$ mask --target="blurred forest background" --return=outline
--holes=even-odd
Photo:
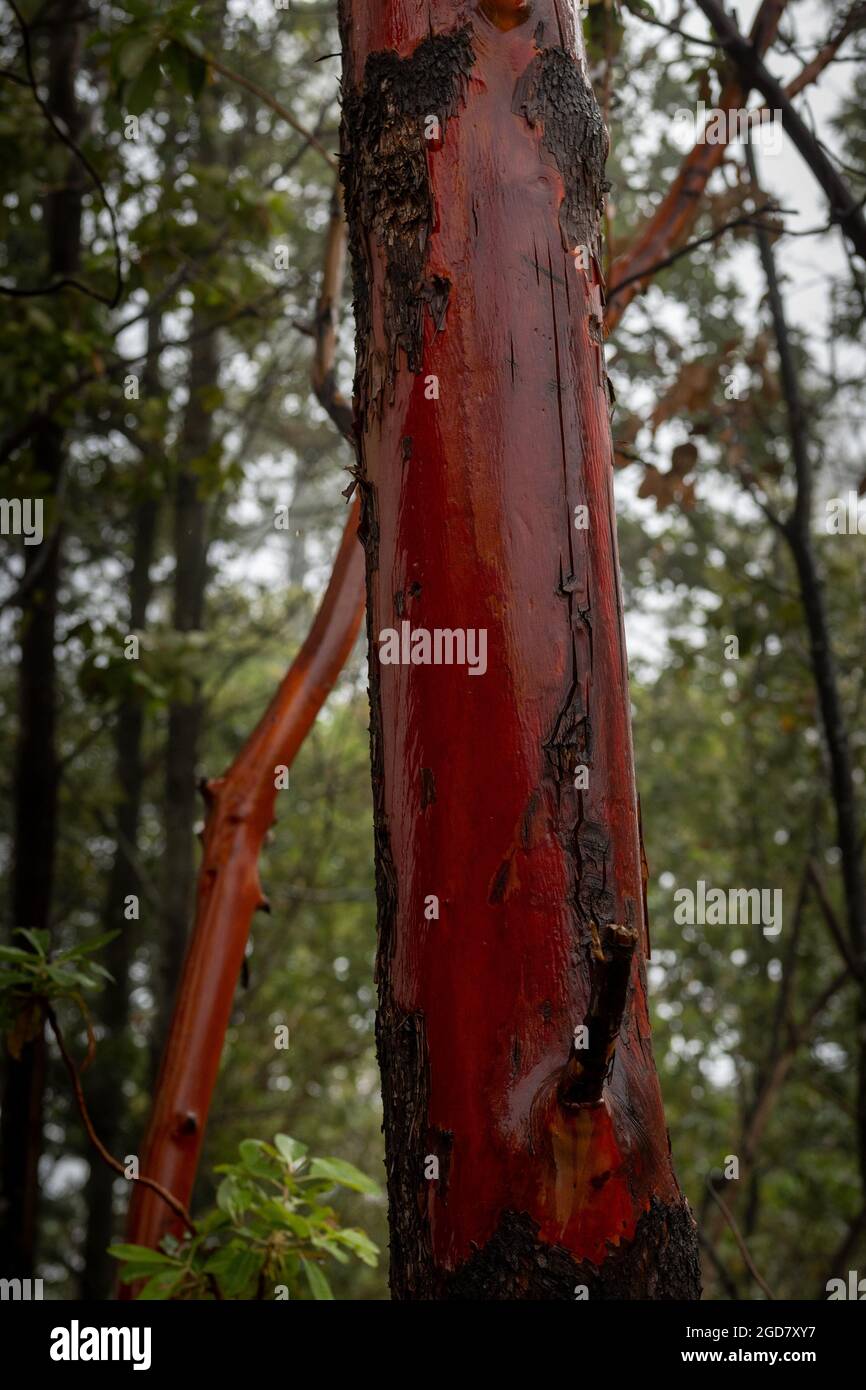
[[[123,930],[98,956],[117,981],[92,1000],[97,1055],[84,1080],[95,1127],[116,1155],[137,1151],[191,914],[201,804],[195,782],[230,763],[304,638],[344,523],[349,449],[310,392],[311,328],[334,184],[334,168],[273,106],[279,103],[331,153],[338,149],[340,56],[334,3],[34,0],[0,7],[0,414],[1,496],[45,498],[44,544],[2,538],[0,712],[0,849],[5,903],[41,902],[58,948]],[[706,1298],[761,1297],[707,1178],[737,1154],[743,1175],[722,1192],[756,1267],[777,1297],[819,1298],[836,1268],[865,1268],[866,1233],[855,1083],[862,983],[840,927],[844,914],[833,802],[798,574],[783,536],[754,499],[790,499],[790,442],[754,229],[745,222],[680,257],[625,314],[607,349],[615,388],[620,544],[631,645],[635,739],[650,883],[654,1042],[678,1173],[701,1224]],[[382,1180],[382,1137],[373,1033],[375,918],[364,645],[361,641],[292,770],[261,868],[273,913],[256,918],[208,1131],[196,1205],[213,1201],[212,1166],[233,1158],[239,1140],[285,1132]],[[773,237],[816,477],[813,529],[859,793],[864,782],[864,537],[827,532],[825,500],[864,489],[864,279],[836,231]],[[631,13],[591,5],[585,25],[612,132],[608,249],[620,250],[669,185],[681,159],[672,113],[719,92],[718,51],[663,28],[642,3]],[[129,1189],[93,1159],[55,1045],[49,1044],[39,1172],[38,1269],[49,1297],[109,1297],[113,1270],[104,1250],[121,1228]],[[822,82],[821,129],[860,200],[866,193],[866,121],[860,100],[866,45],[856,28]],[[715,886],[782,888],[786,923],[776,939],[748,926],[677,927],[672,893],[701,879]],[[776,67],[792,73],[849,14],[848,5],[796,0],[783,18]],[[745,215],[751,188],[741,148],[714,175],[695,236]],[[759,170],[789,229],[808,230],[827,220],[818,200],[799,221],[797,195],[759,151]],[[67,93],[67,128],[89,163],[85,169],[49,123],[29,84],[21,18],[40,92]],[[386,1257],[377,1270],[348,1265],[334,1276],[336,1297],[387,1298]],[[387,1251],[385,1200],[356,1196],[340,1207]],[[697,9],[664,0],[663,23],[707,37]],[[351,393],[352,318],[347,305],[340,333],[338,381]],[[64,1005],[63,1023],[78,1057],[88,1045],[81,1019]],[[71,6],[81,15],[75,52],[62,48]],[[68,275],[85,288],[21,295]],[[46,703],[57,710],[55,749],[44,741]],[[289,1026],[289,1050],[274,1051],[274,1025]],[[124,920],[126,895],[140,896],[140,919]],[[140,636],[139,660],[124,658],[127,635]],[[739,637],[739,661],[725,660],[726,635]],[[57,627],[45,640],[45,594]]]

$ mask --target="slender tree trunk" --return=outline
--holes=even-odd
[[[105,1035],[100,1043],[100,1063],[92,1070],[88,1091],[89,1110],[95,1130],[112,1154],[126,1137],[127,1112],[117,1077],[125,1072],[123,1062],[127,1052],[129,1012],[129,972],[133,948],[134,920],[125,918],[125,901],[129,895],[141,896],[138,863],[138,834],[144,778],[142,751],[144,712],[141,701],[131,697],[120,703],[115,730],[116,772],[121,798],[117,809],[115,853],[107,889],[103,919],[104,930],[119,932],[106,949],[105,963],[115,982],[105,988],[100,1016]],[[85,1299],[109,1298],[116,1273],[116,1264],[106,1253],[113,1234],[113,1187],[117,1176],[94,1156],[91,1162],[86,1194],[88,1218],[81,1296]],[[129,631],[138,632],[145,627],[152,590],[151,569],[154,555],[159,506],[155,498],[147,495],[136,508],[129,587]],[[159,388],[158,353],[159,317],[150,319],[148,359],[142,381],[146,399]],[[153,466],[153,459],[144,459],[144,468]]]
[[[152,1041],[152,1068],[155,1075],[169,1027],[173,1003],[192,919],[195,878],[195,846],[193,829],[197,812],[197,759],[203,712],[198,678],[191,676],[193,689],[187,698],[170,702],[165,767],[165,843],[163,863],[157,1014]],[[190,465],[203,456],[212,442],[212,419],[202,400],[202,391],[216,383],[218,375],[217,339],[203,310],[192,315],[188,396],[180,449],[180,471],[176,482],[174,521],[175,564],[173,622],[176,631],[187,634],[202,627],[207,573],[208,507],[201,491],[201,480]]]
[[[404,1299],[572,1299],[583,1285],[591,1298],[694,1298],[700,1293],[696,1233],[674,1175],[650,1041],[645,979],[646,926],[616,543],[598,237],[607,137],[583,71],[576,5],[559,0],[491,0],[481,8],[440,0],[412,14],[396,0],[372,7],[340,0],[344,69],[343,167],[353,260],[357,331],[356,422],[368,593],[372,753],[379,932],[377,1037],[383,1084],[394,1297]],[[416,665],[398,648],[403,626],[478,633],[475,664],[429,664],[423,635],[412,642]],[[399,655],[382,639],[395,629]]]
[[[63,540],[58,505],[65,459],[65,441],[62,429],[49,419],[38,427],[33,437],[33,468],[49,529],[42,544],[51,548],[44,564],[39,547],[26,548],[25,591],[21,623],[21,653],[18,678],[19,730],[14,779],[14,831],[12,884],[12,927],[49,929],[56,844],[58,774],[56,748],[56,623]],[[44,1033],[40,1033],[24,1045],[17,1060],[7,1053],[0,1139],[2,1150],[2,1203],[0,1207],[0,1268],[7,1277],[29,1277],[35,1260],[38,1208],[38,1166],[42,1142],[42,1106],[46,1065]],[[64,181],[46,196],[44,208],[50,278],[74,274],[79,267],[81,208],[80,170],[76,160],[69,160]],[[52,27],[48,60],[47,103],[74,139],[81,126],[74,88],[80,61],[81,31],[75,18]],[[26,582],[32,566],[39,566],[39,576],[32,588]]]
[[[768,300],[779,358],[780,377],[788,420],[788,432],[796,490],[791,516],[780,526],[794,560],[809,639],[811,664],[830,767],[830,788],[835,811],[850,953],[859,970],[858,981],[860,992],[856,1048],[858,1073],[857,1094],[857,1145],[863,1201],[866,1206],[866,879],[864,875],[861,820],[855,784],[849,732],[841,694],[824,590],[812,540],[813,473],[806,417],[795,356],[791,344],[772,245],[767,234],[759,229],[756,237],[767,286]],[[753,146],[746,144],[747,159],[755,192],[760,193]]]
[[[19,733],[14,780],[15,837],[12,882],[12,926],[42,929],[50,927],[57,821],[56,692],[55,644],[58,588],[61,562],[61,535],[59,529],[42,541],[52,549],[22,612],[20,667],[18,675]],[[2,1269],[26,1278],[32,1271],[35,1252],[39,1189],[38,1166],[42,1145],[42,1107],[46,1061],[44,1033],[40,1029],[36,1037],[24,1045],[17,1060],[8,1054],[2,1113],[3,1205]],[[56,495],[63,467],[63,433],[50,422],[41,427],[34,438],[34,463],[46,496]],[[27,549],[27,566],[40,562],[38,548]]]

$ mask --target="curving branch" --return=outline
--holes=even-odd
[[[147,1190],[169,1206],[179,1222],[194,1235],[196,1229],[185,1206],[169,1191],[153,1179],[141,1176],[129,1178],[126,1168],[105,1146],[94,1129],[84,1095],[81,1080],[81,1072],[85,1067],[78,1068],[69,1052],[54,1009],[46,1002],[45,1013],[63,1062],[69,1076],[80,1117],[89,1141],[103,1162],[113,1171]],[[86,1066],[92,1059],[94,1049],[93,1036],[89,1020],[87,1020],[89,1042]]]
[[[225,775],[202,785],[207,807],[203,854],[198,881],[196,919],[182,973],[141,1160],[141,1173],[170,1191],[182,1205],[189,1202],[228,1023],[254,911],[267,908],[258,873],[259,852],[274,818],[276,766],[290,766],[340,673],[358,633],[363,612],[363,551],[357,539],[358,500],[352,506],[329,585],[309,634],[262,719]],[[172,1213],[157,1193],[137,1187],[131,1201],[127,1229],[129,1242],[155,1247],[173,1223]]]
[[[360,501],[354,499],[328,587],[308,635],[264,715],[225,775],[203,784],[207,813],[197,891],[196,919],[180,981],[141,1160],[141,1169],[185,1203],[190,1200],[225,1036],[254,911],[269,908],[259,880],[258,861],[263,841],[274,819],[276,767],[290,766],[345,664],[359,630],[365,606],[364,554],[357,537]],[[343,434],[351,438],[351,409],[335,386],[336,317],[344,275],[345,231],[339,202],[336,198],[326,239],[322,284],[315,315],[311,381],[315,394]],[[128,1241],[154,1247],[174,1224],[170,1210],[155,1192],[136,1189],[129,1207]]]
[[[806,87],[816,81],[833,60],[844,42],[851,35],[866,27],[866,3],[862,0],[857,0],[844,18],[839,28],[802,69],[800,73],[786,86],[785,93],[790,100]]]

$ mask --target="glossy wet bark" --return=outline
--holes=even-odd
[[[545,0],[524,9],[510,0],[476,7],[437,0],[422,9],[394,0],[372,7],[340,0],[344,53],[344,177],[352,248],[357,327],[356,420],[368,591],[372,753],[379,930],[377,1035],[383,1085],[391,1230],[392,1287],[395,1298],[572,1299],[579,1284],[593,1297],[696,1298],[700,1283],[694,1228],[673,1172],[650,1040],[645,987],[646,930],[613,504],[609,396],[602,344],[598,233],[606,139],[595,102],[581,72],[574,6]],[[379,635],[408,621],[413,629],[485,630],[488,669],[474,676],[466,665],[383,664]]]
[[[360,586],[362,555],[356,538],[358,507],[352,508],[330,581],[310,632],[264,715],[224,777],[212,779],[205,788],[208,810],[198,882],[196,922],[184,963],[141,1159],[141,1172],[167,1188],[185,1206],[190,1201],[212,1095],[253,914],[267,905],[258,873],[259,852],[273,820],[276,800],[275,768],[280,765],[290,766],[346,662],[361,625],[363,602]],[[151,1190],[136,1185],[130,1204],[126,1233],[129,1242],[156,1246],[167,1231],[180,1229],[167,1204]],[[130,1286],[123,1286],[120,1297],[130,1297]]]

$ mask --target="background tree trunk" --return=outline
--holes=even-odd
[[[48,418],[33,432],[33,477],[44,504],[45,534],[42,545],[25,548],[24,599],[22,609],[18,684],[19,730],[14,782],[14,836],[12,886],[12,928],[48,929],[50,925],[56,842],[58,775],[56,743],[56,623],[62,558],[61,491],[65,457],[64,431]],[[2,1154],[2,1210],[0,1214],[0,1268],[7,1277],[29,1277],[35,1258],[38,1200],[38,1168],[42,1145],[42,1108],[46,1062],[44,1033],[40,1030],[36,1038],[24,1044],[17,1059],[7,1053],[0,1139]],[[78,162],[71,156],[61,163],[66,177],[46,196],[44,206],[49,280],[75,274],[79,266],[81,230],[81,180]],[[48,50],[47,106],[75,140],[81,124],[74,86],[80,63],[81,32],[76,18],[53,25]],[[36,583],[28,585],[29,571],[38,566]]]
[[[132,694],[121,701],[115,726],[116,776],[122,794],[116,813],[115,852],[105,898],[103,930],[119,932],[106,949],[106,966],[115,982],[106,988],[101,1004],[101,1022],[105,1032],[100,1047],[102,1066],[93,1069],[89,1089],[89,1109],[95,1130],[109,1151],[115,1154],[127,1135],[128,1113],[116,1076],[124,1074],[127,1064],[130,978],[135,936],[135,921],[125,919],[124,908],[127,895],[142,896],[138,864],[138,836],[145,773],[143,762],[144,706],[141,699]],[[117,1266],[107,1253],[113,1234],[113,1190],[116,1175],[93,1155],[86,1192],[88,1219],[81,1295],[85,1300],[110,1298]],[[160,506],[155,496],[145,495],[135,508],[129,588],[129,632],[144,630],[153,587],[151,576]],[[148,355],[143,376],[145,400],[159,389],[160,318],[158,312],[149,319]],[[143,472],[154,467],[156,460],[147,456],[142,460]]]
[[[383,1086],[391,1230],[392,1290],[395,1298],[573,1299],[584,1284],[590,1297],[693,1298],[700,1293],[695,1226],[674,1177],[650,1041],[645,989],[646,927],[614,518],[608,384],[604,362],[598,228],[607,137],[583,73],[576,6],[542,0],[530,9],[510,0],[474,7],[437,0],[413,17],[395,0],[370,8],[340,0],[344,61],[344,180],[352,246],[357,330],[356,422],[368,591],[372,760],[379,929],[377,1034]],[[415,628],[486,630],[488,671],[473,677],[466,666],[386,665],[379,660],[378,635],[407,621]],[[577,766],[588,768],[588,787],[575,787]],[[581,1025],[588,1029],[588,1047],[573,1045]]]
[[[170,702],[165,760],[165,842],[162,889],[157,1012],[152,1041],[152,1071],[156,1075],[170,1024],[172,1009],[192,919],[196,867],[193,829],[198,809],[197,762],[203,710],[198,679],[192,674],[190,694]],[[191,465],[204,456],[212,441],[212,416],[201,395],[218,381],[217,335],[205,312],[198,309],[192,314],[188,399],[180,447],[180,470],[176,483],[174,521],[175,570],[173,622],[176,632],[188,633],[202,628],[207,575],[208,505],[202,494],[202,479]]]

